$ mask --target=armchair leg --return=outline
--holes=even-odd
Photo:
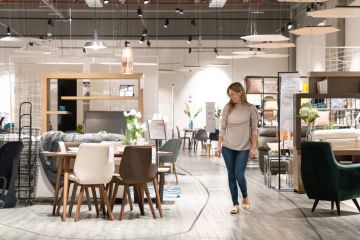
[[[173,171],[175,175],[176,181],[176,185],[178,182],[178,178],[176,170],[175,164],[173,161]]]
[[[360,213],[360,207],[356,199],[352,199],[354,203],[359,211]]]
[[[331,201],[331,210],[335,209],[334,208],[334,201]]]
[[[340,202],[339,201],[335,201],[337,210],[337,214],[340,215]]]
[[[312,211],[313,213],[319,201],[319,199],[316,199],[314,203],[312,209]]]

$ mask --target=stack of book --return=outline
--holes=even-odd
[[[327,94],[328,92],[328,80],[326,79],[322,80],[317,82],[317,90],[318,94]]]

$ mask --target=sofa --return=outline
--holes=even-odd
[[[360,129],[328,129],[324,130],[314,130],[312,134],[312,141],[318,141],[329,142],[331,145],[333,150],[349,150],[351,151],[360,150]],[[343,163],[349,162],[356,163],[360,163],[360,156],[356,155],[336,155],[336,160]]]

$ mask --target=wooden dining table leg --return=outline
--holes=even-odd
[[[64,194],[63,195],[63,209],[62,220],[65,221],[66,221],[67,209],[68,191],[69,185],[69,179],[68,181],[69,173],[69,158],[64,158],[65,162],[64,167],[64,186],[63,190]]]
[[[59,191],[60,187],[61,173],[62,175],[63,165],[63,158],[61,157],[57,157],[56,163],[57,165],[57,169],[56,184],[54,193],[53,210],[53,215],[55,215],[56,208],[57,204]]]

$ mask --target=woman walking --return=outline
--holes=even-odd
[[[228,182],[232,199],[233,205],[231,212],[233,215],[239,213],[238,189],[237,184],[239,185],[243,198],[242,207],[247,210],[250,208],[250,203],[247,190],[247,185],[245,177],[245,170],[249,158],[254,158],[256,154],[258,116],[256,108],[254,105],[248,103],[246,97],[245,90],[241,83],[235,82],[230,85],[227,89],[227,93],[230,98],[230,100],[224,108],[222,112],[222,122],[219,136],[217,149],[215,153],[216,156],[220,156],[220,149],[224,159],[228,173]]]

